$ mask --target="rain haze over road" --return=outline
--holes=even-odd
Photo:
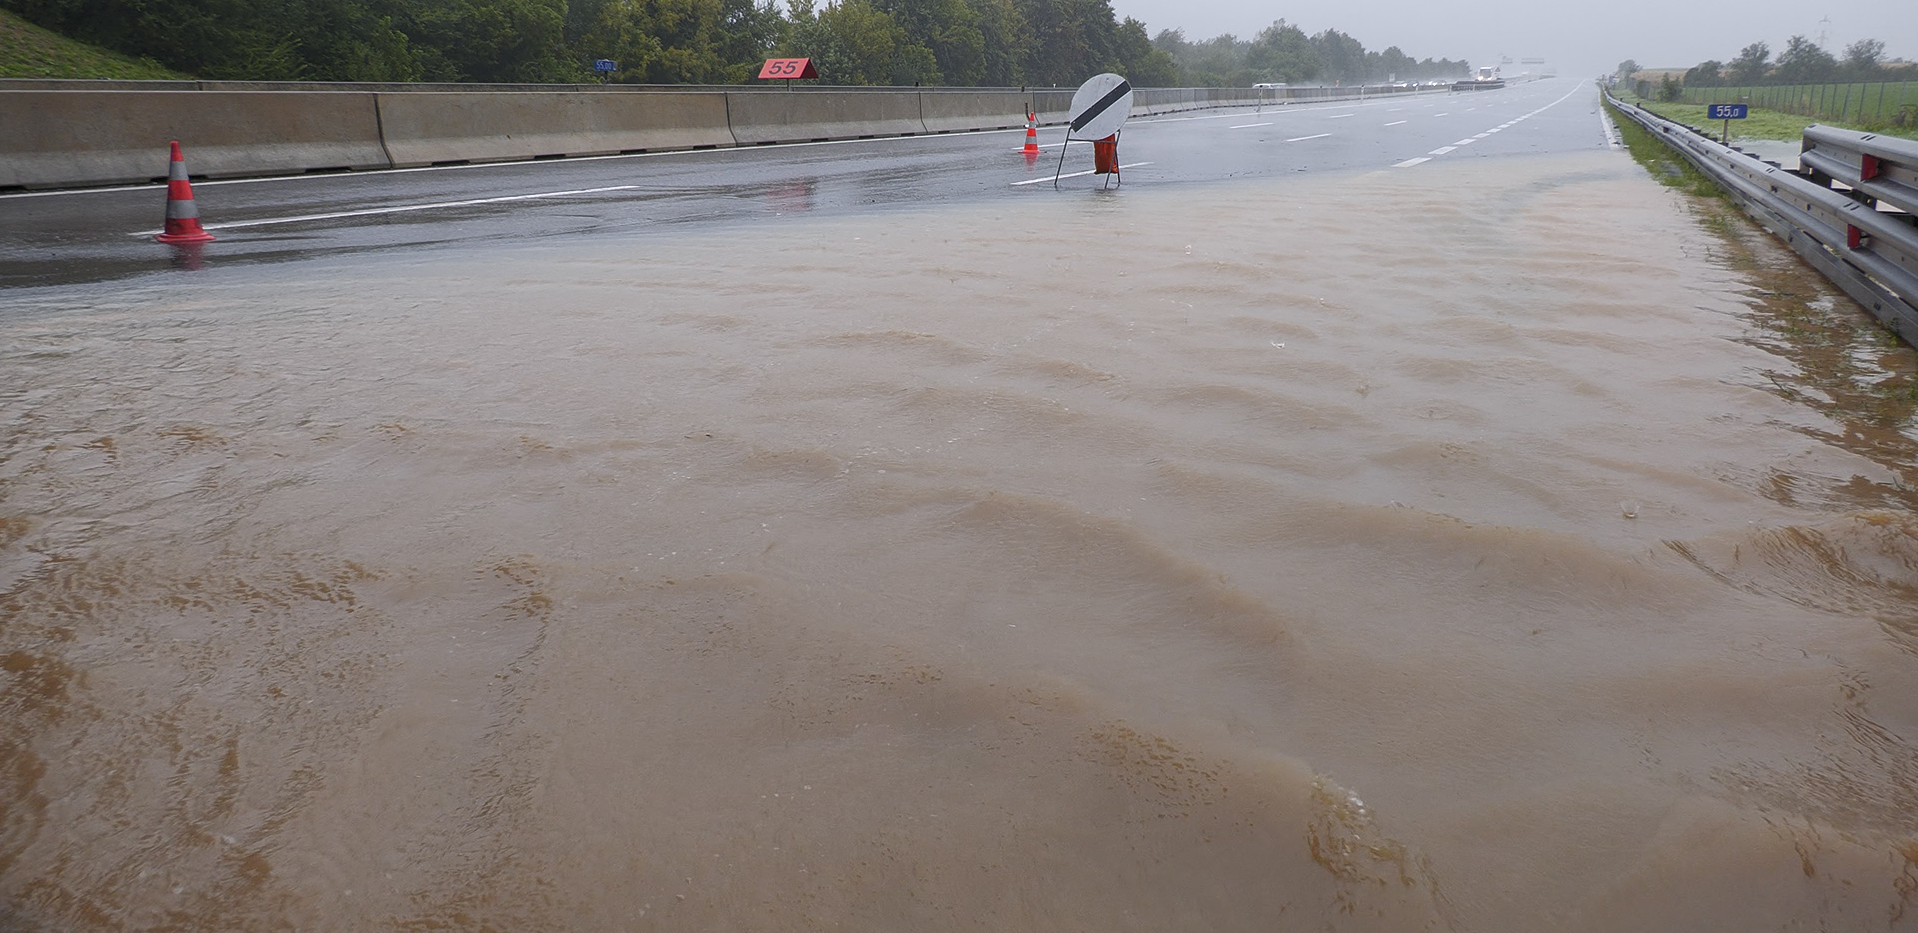
[[[1595,4],[1531,2],[1527,0],[1478,0],[1466,4],[1383,0],[1356,4],[1332,0],[1304,0],[1278,5],[1242,0],[1208,0],[1199,4],[1166,0],[1113,0],[1115,13],[1143,20],[1150,34],[1177,27],[1194,42],[1227,32],[1247,40],[1280,17],[1311,34],[1330,28],[1352,35],[1373,51],[1395,46],[1416,58],[1463,58],[1477,65],[1497,64],[1501,58],[1544,58],[1563,74],[1588,75],[1608,72],[1626,57],[1650,67],[1691,66],[1708,59],[1727,60],[1750,42],[1766,41],[1777,51],[1791,35],[1828,36],[1826,47],[1835,54],[1860,38],[1885,41],[1887,58],[1918,59],[1918,3],[1896,0],[1820,5],[1784,0],[1706,0],[1692,4],[1633,0]]]

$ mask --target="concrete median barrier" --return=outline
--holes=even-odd
[[[919,92],[922,118],[925,130],[934,133],[1023,127],[1030,95],[1022,92],[951,89],[924,89]]]
[[[139,182],[166,177],[168,140],[181,141],[194,175],[223,176],[279,174],[338,168],[382,168],[390,165],[381,146],[374,96],[362,93],[262,93],[215,91],[21,91],[0,95],[0,187],[44,187]]]
[[[628,93],[412,92],[376,95],[387,151],[396,166],[531,159],[543,156],[603,155],[624,152],[730,147],[736,143],[728,129],[726,95],[718,93]]]
[[[1067,123],[1070,118],[1070,106],[1074,91],[1070,89],[1047,89],[1027,92],[1032,99],[1039,122],[1043,125],[1053,125]]]
[[[383,85],[318,85],[291,91],[293,85],[193,82],[37,82],[13,80],[0,85],[0,187],[54,187],[139,182],[164,177],[167,140],[180,139],[195,175],[225,177],[659,151],[1020,127],[1029,103],[1044,126],[1067,122],[1072,89],[749,88],[516,86],[478,87]],[[1341,99],[1360,95],[1357,88],[1243,89],[1137,89],[1132,113],[1144,115],[1295,100]]]
[[[927,130],[920,113],[920,101],[917,89],[864,91],[837,88],[829,90],[779,90],[730,92],[726,95],[731,119],[732,134],[740,145],[924,134]]]

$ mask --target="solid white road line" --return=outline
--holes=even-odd
[[[1291,138],[1285,141],[1292,142],[1303,141],[1331,136],[1333,134],[1327,133]]]
[[[356,217],[385,215],[448,208],[564,197],[568,196],[640,189],[641,185],[620,185],[612,186],[445,202],[440,202],[318,214],[218,223],[202,224],[203,229],[212,230],[278,225]],[[147,231],[128,234],[137,237],[153,236],[161,231]]]
[[[1409,121],[1405,120],[1400,120],[1384,124],[1384,126],[1394,126],[1403,124]]]
[[[1430,157],[1417,157],[1393,164],[1393,167],[1398,168],[1412,167],[1431,160]]]
[[[1259,123],[1237,125],[1229,127],[1229,129],[1235,129],[1270,126],[1274,124],[1271,122],[1263,122]]]
[[[1043,178],[1044,177],[1011,183],[1011,186],[1024,186],[1055,180]],[[1062,179],[1094,174],[1095,170],[1087,170],[1059,175],[1057,178]],[[1155,164],[1151,162],[1140,162],[1120,165],[1120,169],[1132,168]]]
[[[1346,113],[1331,116],[1327,119],[1337,119],[1350,117],[1356,115],[1352,113]]]
[[[778,149],[892,142],[920,142],[966,136],[1023,133],[1024,126],[1005,129],[862,139],[849,139],[779,144],[775,146],[750,145],[704,149],[684,149],[596,156],[581,156],[547,160],[529,159],[358,171],[332,172],[214,180],[195,180],[191,183],[197,188],[229,185],[334,180],[344,178],[434,172],[511,168],[538,165],[562,165],[610,160],[641,159],[696,155],[721,156]],[[133,191],[165,190],[167,184],[164,180],[150,183],[0,194],[0,200]]]

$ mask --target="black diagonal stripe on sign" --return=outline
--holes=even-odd
[[[1131,91],[1129,82],[1122,80],[1119,84],[1098,101],[1091,106],[1069,125],[1071,130],[1075,132],[1081,129]]]

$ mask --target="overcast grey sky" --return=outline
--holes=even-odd
[[[1887,56],[1918,60],[1918,0],[1853,0],[1845,4],[1797,0],[1601,0],[1587,3],[1556,0],[1296,0],[1275,4],[1244,0],[1111,0],[1117,14],[1141,19],[1153,35],[1166,28],[1183,28],[1189,39],[1209,38],[1226,31],[1247,39],[1280,17],[1313,34],[1329,27],[1351,34],[1373,51],[1396,45],[1413,57],[1465,58],[1476,64],[1495,64],[1499,57],[1547,57],[1563,74],[1584,75],[1607,71],[1627,57],[1647,67],[1690,66],[1707,59],[1727,60],[1752,41],[1767,41],[1777,54],[1791,34],[1828,35],[1826,46],[1835,56],[1857,38],[1877,38],[1887,43]]]

